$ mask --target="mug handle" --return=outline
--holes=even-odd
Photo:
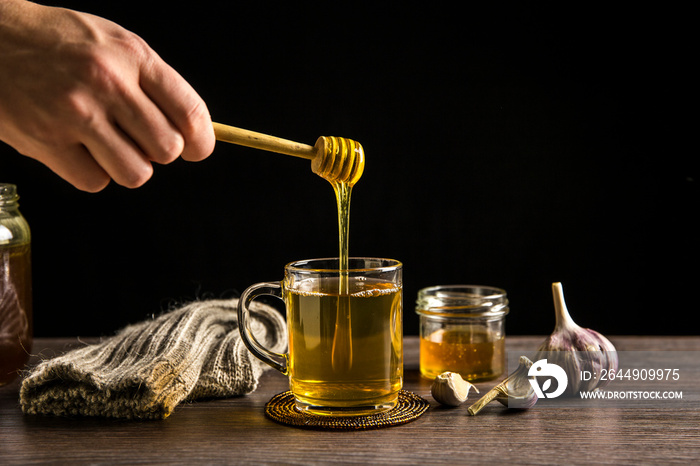
[[[237,310],[239,326],[239,332],[244,343],[251,353],[259,359],[285,375],[289,375],[288,368],[288,355],[274,352],[267,349],[259,343],[250,329],[249,307],[253,300],[258,297],[264,295],[268,295],[276,297],[283,300],[282,290],[282,286],[280,282],[267,282],[253,285],[247,288],[243,293],[239,299]]]

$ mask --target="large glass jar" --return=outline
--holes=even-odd
[[[468,285],[451,285],[420,289],[415,310],[420,315],[420,371],[423,376],[432,379],[443,372],[447,371],[459,373],[465,380],[478,381],[493,379],[502,375],[505,369],[505,316],[509,311],[507,295],[504,290],[492,287]]]
[[[16,185],[0,183],[0,386],[12,381],[27,362],[32,347],[32,297],[31,274],[31,240],[29,227],[25,219],[19,211]]]

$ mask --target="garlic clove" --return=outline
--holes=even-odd
[[[435,400],[444,405],[456,407],[462,404],[467,399],[470,389],[473,388],[478,393],[478,389],[472,384],[464,380],[459,373],[451,372],[440,373],[434,380],[431,387],[431,394]]]
[[[522,409],[526,409],[530,408],[536,404],[538,398],[529,380],[528,372],[533,363],[525,356],[519,357],[519,367],[504,380],[488,392],[468,408],[469,415],[475,415],[489,403],[494,400],[499,402],[509,408]]]
[[[519,360],[519,365],[515,372],[504,381],[504,386],[495,399],[508,408],[522,409],[526,409],[530,408],[536,404],[538,398],[530,382],[529,370],[533,362],[525,356],[521,356]]]
[[[593,330],[581,327],[574,322],[570,315],[565,302],[562,284],[557,282],[552,284],[552,288],[556,320],[554,332],[541,344],[534,360],[547,359],[549,363],[558,364],[568,375],[568,384],[564,395],[571,395],[582,391],[591,391],[602,387],[607,384],[607,380],[601,381],[599,377],[593,377],[589,380],[581,380],[580,374],[584,371],[588,371],[593,374],[601,374],[604,370],[611,371],[618,370],[618,357],[614,345],[603,335]]]

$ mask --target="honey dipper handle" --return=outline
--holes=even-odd
[[[312,146],[291,141],[260,133],[255,132],[235,127],[213,122],[214,131],[217,140],[268,151],[294,156],[311,160],[316,156],[316,149]]]

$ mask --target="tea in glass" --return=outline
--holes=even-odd
[[[348,408],[352,411],[365,409],[373,411],[380,407],[390,408],[394,406],[402,384],[401,289],[394,284],[357,277],[348,280],[349,294],[338,294],[338,278],[312,279],[300,283],[293,289],[287,290],[289,337],[289,353],[290,389],[300,405],[307,409],[322,408],[332,399],[334,411]],[[349,315],[349,325],[338,324],[336,316],[340,308]],[[334,353],[334,343],[339,337],[338,332],[347,333],[343,337],[348,343]],[[342,356],[336,353],[343,350]]]
[[[241,335],[245,344],[254,355],[289,377],[290,389],[300,410],[315,414],[339,416],[353,416],[371,414],[389,410],[396,405],[403,382],[402,289],[402,266],[400,262],[388,259],[348,258],[349,269],[339,269],[339,258],[299,261],[286,265],[284,281],[263,283],[249,287],[240,297],[238,311]],[[289,347],[287,354],[274,353],[261,346],[248,327],[249,304],[260,295],[272,295],[284,300],[287,312]]]

